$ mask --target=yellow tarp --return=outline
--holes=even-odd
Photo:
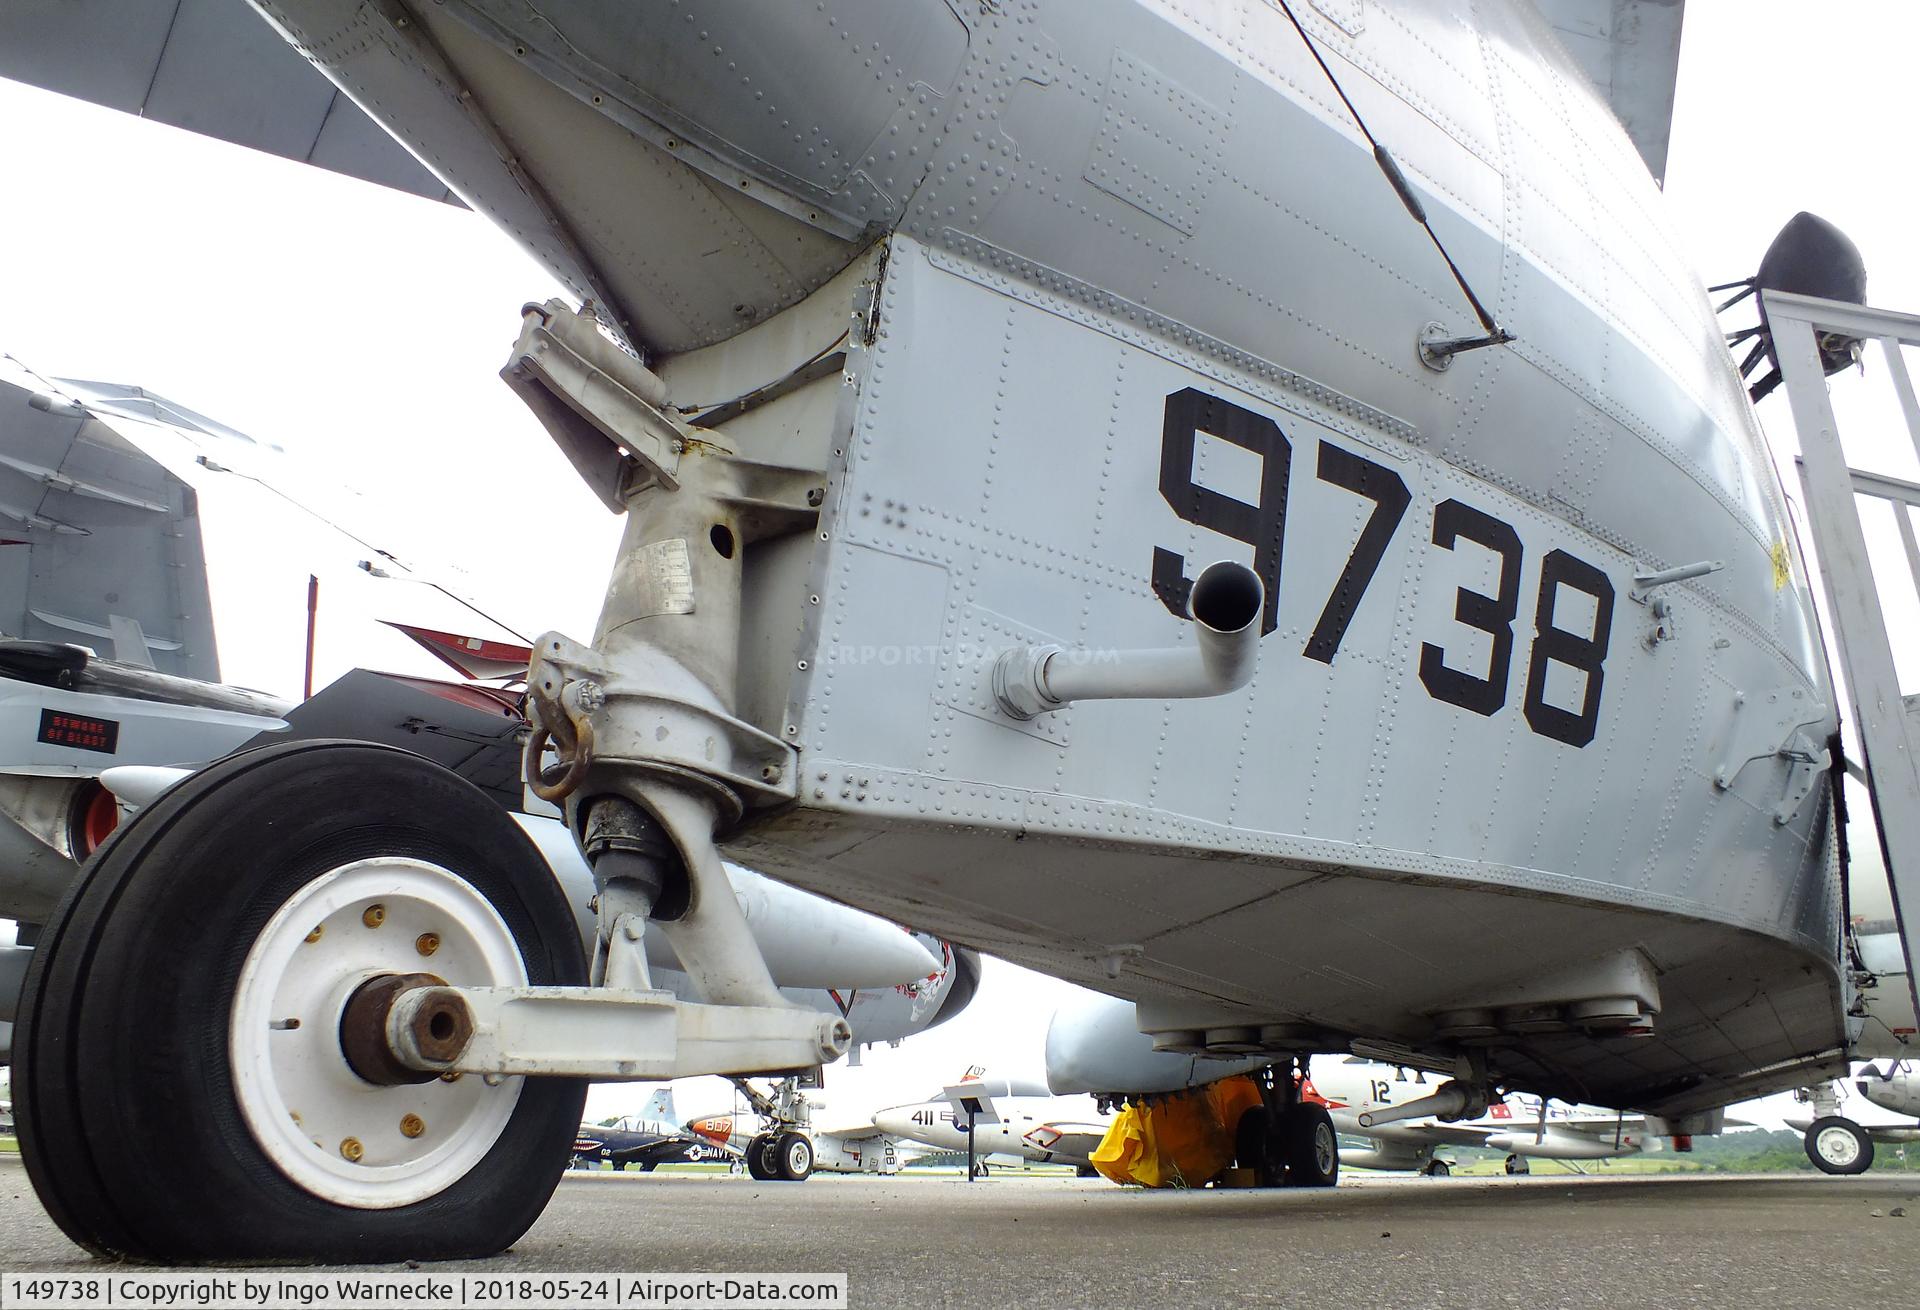
[[[1116,1183],[1160,1187],[1202,1187],[1219,1176],[1234,1160],[1236,1128],[1244,1111],[1261,1106],[1260,1090],[1249,1076],[1231,1078],[1154,1104],[1123,1107],[1090,1160],[1096,1170]]]

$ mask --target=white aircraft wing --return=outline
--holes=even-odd
[[[1392,1141],[1422,1144],[1479,1147],[1495,1129],[1485,1125],[1443,1123],[1436,1121],[1407,1121],[1369,1129],[1360,1128],[1349,1113],[1343,1122],[1340,1113],[1335,1111],[1335,1125],[1340,1132],[1357,1136],[1368,1136]]]
[[[1861,1125],[1876,1144],[1906,1144],[1920,1141],[1920,1125]]]
[[[1920,1124],[1871,1124],[1862,1123],[1858,1125],[1876,1145],[1901,1145],[1920,1142]],[[1782,1120],[1786,1127],[1797,1132],[1805,1133],[1813,1121],[1807,1118],[1791,1118]]]
[[[841,1148],[872,1149],[891,1147],[897,1159],[911,1162],[937,1149],[926,1144],[886,1133],[869,1123],[863,1126],[850,1125],[839,1129],[813,1129],[813,1135],[820,1139],[830,1139]]]
[[[830,1136],[849,1142],[857,1142],[867,1140],[877,1140],[888,1135],[869,1120],[850,1116],[840,1122],[823,1124],[817,1122],[811,1127],[817,1135]]]
[[[1088,1159],[1104,1139],[1107,1131],[1105,1125],[1053,1122],[1039,1125],[1023,1134],[1024,1141],[1037,1149],[1058,1155],[1083,1160]]]
[[[1355,1111],[1333,1110],[1337,1130],[1344,1133],[1400,1142],[1473,1147],[1482,1146],[1495,1135],[1524,1141],[1536,1137],[1540,1130],[1537,1118],[1520,1116],[1449,1123],[1436,1120],[1410,1120],[1367,1129],[1358,1127]],[[1545,1132],[1547,1140],[1574,1137],[1604,1144],[1618,1138],[1644,1139],[1650,1129],[1645,1117],[1637,1115],[1590,1114],[1568,1116],[1556,1115],[1548,1120]]]

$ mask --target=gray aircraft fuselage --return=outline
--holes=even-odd
[[[1659,215],[1660,195],[1619,127],[1527,6],[1460,0],[1294,6],[1370,130],[1391,148],[1465,277],[1516,341],[1425,366],[1419,336],[1479,329],[1428,235],[1409,218],[1328,79],[1275,4],[1093,0],[845,0],[768,6],[459,0],[382,12],[355,0],[262,0],[258,6],[371,114],[623,329],[688,413],[784,380],[784,389],[701,419],[736,450],[829,472],[818,530],[774,539],[747,557],[738,676],[740,715],[797,748],[797,800],[722,835],[731,854],[798,884],[1139,1002],[1140,1025],[1171,1046],[1231,1050],[1293,1031],[1306,1043],[1487,1044],[1503,1077],[1550,1094],[1679,1115],[1842,1070],[1848,1039],[1827,781],[1781,752],[1834,732],[1833,698],[1779,483],[1703,292]],[[1213,700],[1082,703],[1023,723],[998,711],[987,682],[995,654],[1020,642],[1113,649],[1181,643],[1185,582],[1216,558],[1249,562],[1269,588],[1258,670],[1247,690]],[[1589,975],[1625,978],[1652,1009],[1606,1036],[1559,1013]],[[1718,569],[1662,588],[1664,622],[1635,595],[1635,575],[1711,561]]]

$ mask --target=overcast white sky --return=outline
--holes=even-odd
[[[287,449],[296,476],[353,488],[366,523],[409,562],[439,561],[444,578],[529,634],[551,627],[589,638],[619,523],[589,495],[534,421],[497,378],[525,302],[559,294],[552,279],[479,216],[0,81],[0,125],[7,138],[8,199],[0,208],[0,349],[41,373],[139,384]],[[1865,251],[1874,304],[1920,309],[1920,258],[1915,251],[1916,183],[1902,136],[1913,52],[1920,49],[1920,6],[1905,0],[1859,0],[1842,8],[1790,0],[1689,0],[1667,185],[1668,210],[1706,282],[1747,276],[1782,223],[1804,207],[1837,222]],[[980,1062],[1003,1074],[1038,1073],[1046,1022],[1065,985],[992,961],[981,994],[964,1017],[851,1074],[829,1073],[837,1099],[887,1103],[919,1095]],[[298,691],[306,564],[268,523],[250,520],[244,541],[208,542],[224,668],[228,679],[281,692]],[[355,648],[322,642],[321,681],[355,663]],[[595,1114],[637,1107],[644,1091],[597,1092]],[[725,1099],[710,1087],[683,1092],[683,1112]],[[1784,413],[1762,412],[1775,443],[1792,442]]]

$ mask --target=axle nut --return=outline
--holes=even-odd
[[[404,993],[422,987],[445,987],[445,980],[429,973],[384,974],[367,980],[356,989],[343,1008],[340,1024],[340,1046],[347,1063],[359,1077],[370,1083],[386,1086],[423,1083],[437,1078],[437,1072],[416,1070],[400,1062],[387,1041],[388,1020],[394,1002]]]
[[[417,1053],[425,1059],[438,1063],[449,1063],[458,1058],[471,1040],[474,1028],[471,1011],[463,997],[452,991],[437,991],[428,996],[414,1010],[408,1024],[408,1034]]]

